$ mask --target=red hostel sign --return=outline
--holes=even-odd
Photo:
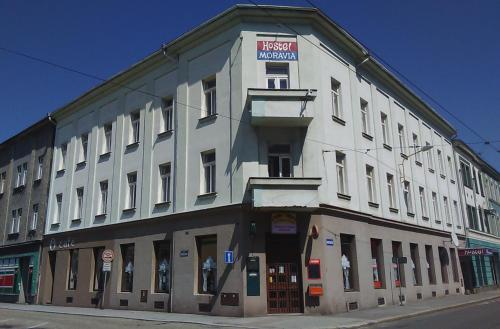
[[[292,42],[278,41],[257,41],[257,60],[287,61],[297,61],[298,57],[298,50],[296,41]]]
[[[492,249],[488,248],[467,248],[465,249],[460,249],[458,250],[458,254],[460,257],[473,256],[489,256],[493,254],[492,251]]]

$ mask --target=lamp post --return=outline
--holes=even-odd
[[[402,174],[401,175],[401,179],[402,183],[405,179],[404,166],[404,161],[413,156],[419,153],[428,151],[432,149],[433,147],[433,145],[426,145],[422,147],[417,151],[411,154],[404,158],[403,159],[402,163],[400,165],[402,169],[401,170]],[[416,149],[416,146],[415,147]]]

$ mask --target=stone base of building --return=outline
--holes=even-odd
[[[424,228],[408,223],[400,223],[332,208],[322,207],[311,212],[281,210],[277,211],[260,211],[242,206],[230,206],[220,208],[69,232],[48,236],[43,244],[42,281],[40,288],[40,303],[71,306],[177,312],[233,316],[253,316],[277,313],[330,314],[409,301],[463,293],[463,281],[456,250],[448,233]],[[100,255],[105,248],[113,250],[115,256],[105,284]]]

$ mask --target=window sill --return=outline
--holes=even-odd
[[[14,193],[18,193],[24,190],[25,189],[25,185],[22,185],[15,187],[13,190]]]
[[[349,201],[351,200],[351,196],[349,195],[338,192],[337,195],[339,199],[341,199]]]
[[[60,223],[51,223],[51,228],[56,228],[60,226]]]
[[[408,160],[408,156],[405,154],[401,152],[400,155],[403,159]]]
[[[407,216],[409,217],[413,217],[411,218],[415,217],[415,214],[411,212],[407,212]]]
[[[217,196],[217,192],[211,192],[207,193],[204,193],[197,196],[198,199],[207,198],[215,198]]]
[[[76,168],[78,169],[86,166],[86,160],[82,161],[81,161],[76,164]]]
[[[9,240],[13,239],[17,239],[19,237],[20,233],[18,232],[11,232],[13,233],[8,233],[7,239]]]
[[[64,175],[64,174],[66,170],[67,169],[59,169],[56,173],[57,176],[61,176]]]
[[[158,207],[165,207],[170,205],[171,203],[171,201],[164,201],[160,202],[155,203],[155,205],[153,206]]]
[[[439,220],[435,220],[436,225],[437,224],[441,224],[443,222]]]
[[[170,137],[173,133],[173,129],[169,129],[169,130],[164,131],[157,134],[157,138],[160,139],[164,139]]]
[[[96,220],[103,219],[107,217],[107,214],[105,213],[101,214],[96,214],[95,217]]]
[[[355,289],[344,289],[344,292],[351,293],[356,293],[360,291],[356,289]]]
[[[443,174],[440,174],[440,176],[443,180],[444,179],[447,177]]]
[[[428,169],[430,173],[435,173],[434,169],[430,168]]]
[[[446,227],[452,227],[452,224],[450,223],[445,224],[448,226]]]
[[[34,180],[33,183],[35,185],[39,185],[42,179],[43,178],[38,178]]]
[[[74,223],[79,223],[83,220],[80,218],[74,218],[76,219],[72,219],[71,222]]]
[[[420,161],[416,160],[415,159],[415,164],[420,167],[422,167],[422,163]]]
[[[455,227],[458,229],[462,229],[462,226],[458,225]]]
[[[456,183],[454,179],[450,179],[450,181],[453,185],[454,184]]]
[[[332,120],[344,126],[346,125],[346,122],[342,119],[334,115],[332,115]]]
[[[422,220],[427,221],[429,221],[429,217],[425,216],[422,216]]]
[[[362,132],[362,136],[367,139],[371,141],[373,141],[373,137],[370,135],[364,132]]]
[[[131,213],[136,211],[136,207],[132,207],[134,208],[126,208],[121,211],[124,213]]]
[[[101,161],[106,160],[110,158],[111,152],[109,151],[104,153],[103,153],[99,155],[99,160]]]
[[[198,119],[198,124],[205,124],[215,122],[218,116],[218,114],[216,113]]]
[[[392,147],[389,145],[385,143],[383,143],[383,147],[389,151],[392,151]]]
[[[393,213],[397,213],[395,214],[399,213],[399,209],[391,207],[389,207],[389,211]]]
[[[139,144],[139,141],[131,143],[127,145],[126,146],[126,150],[129,150],[137,148]]]
[[[375,208],[379,208],[379,204],[377,203],[368,201],[368,205],[371,207]]]

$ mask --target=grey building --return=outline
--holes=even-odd
[[[39,273],[38,266],[46,214],[50,169],[52,161],[52,149],[55,125],[48,116],[0,144],[0,301],[17,302],[36,302]]]

